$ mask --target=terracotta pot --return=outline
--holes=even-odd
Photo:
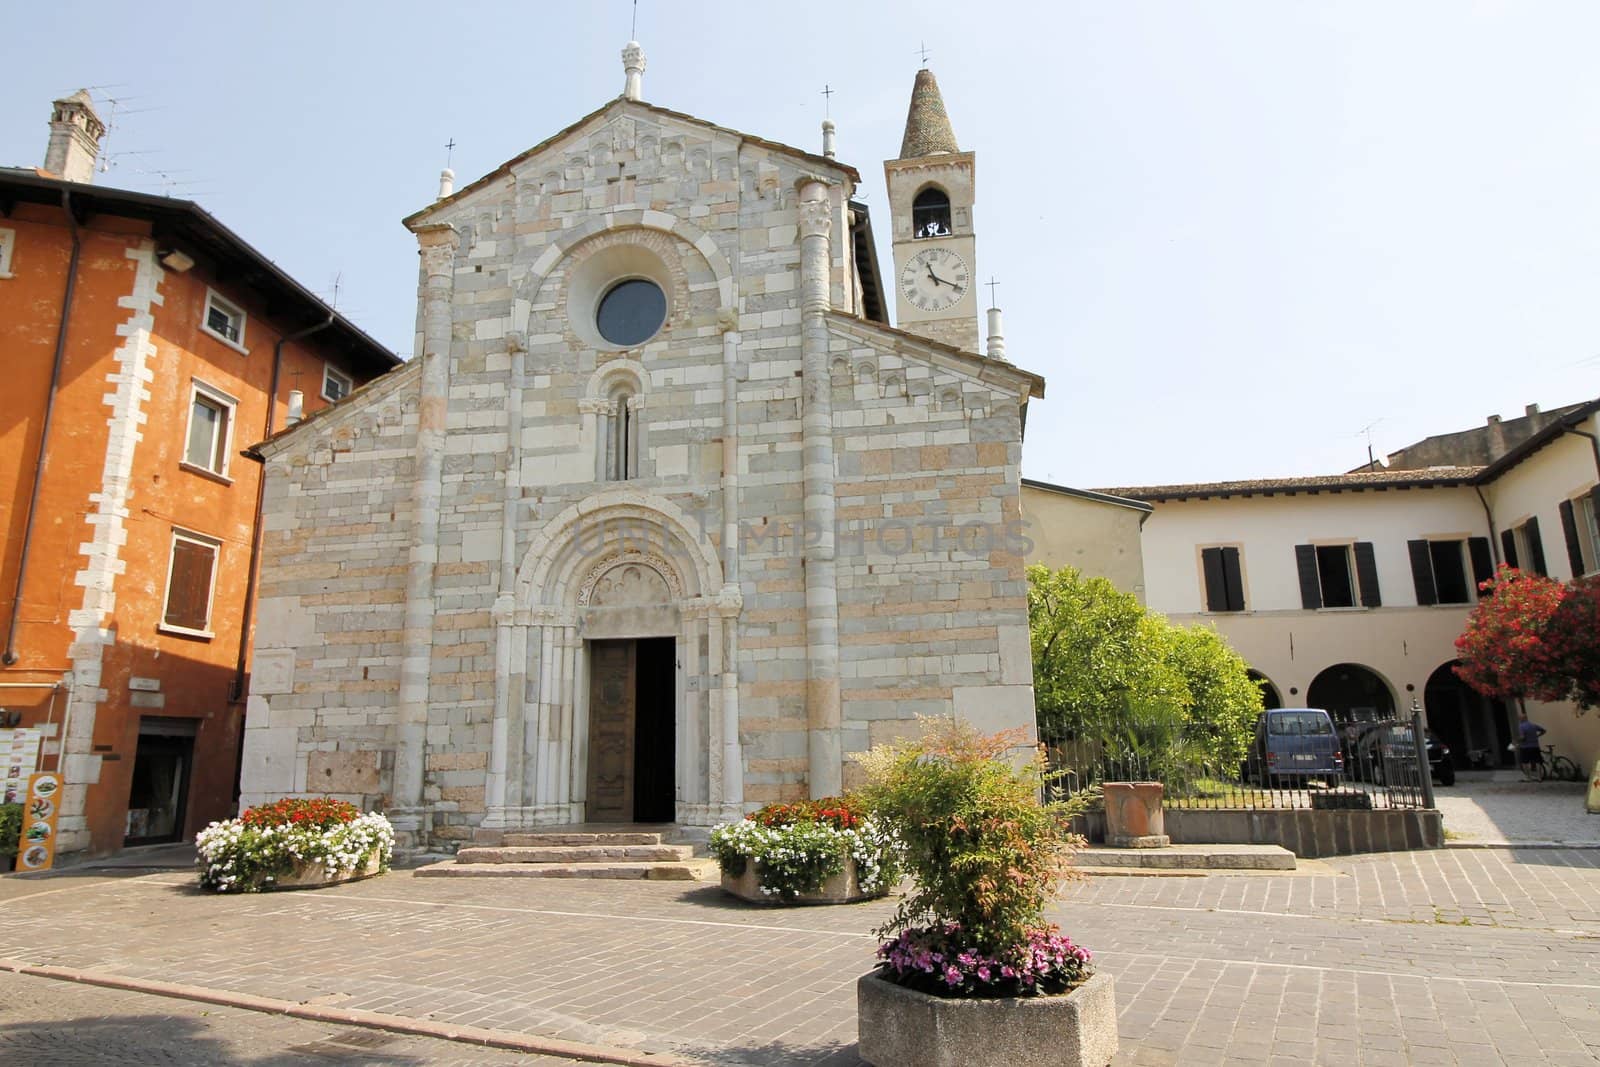
[[[1149,848],[1168,846],[1171,842],[1164,832],[1162,802],[1164,787],[1160,782],[1108,782],[1103,785],[1106,819],[1106,843],[1114,847]]]

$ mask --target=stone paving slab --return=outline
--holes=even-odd
[[[424,879],[405,872],[328,890],[232,898],[201,895],[178,873],[106,872],[26,882],[0,878],[0,956],[294,1000],[333,996],[352,1008],[668,1053],[716,1064],[856,1063],[853,981],[871,965],[874,927],[888,918],[891,902],[804,909],[752,908],[731,901],[713,887],[686,883]],[[1600,1054],[1600,866],[1589,852],[1392,853],[1321,861],[1319,874],[1093,879],[1072,888],[1054,915],[1117,979],[1123,1063],[1592,1063]]]
[[[1499,782],[1470,780],[1463,774],[1456,787],[1436,789],[1436,804],[1442,814],[1449,843],[1506,845],[1539,843],[1600,848],[1600,815],[1585,812],[1586,783],[1548,782]]]
[[[1255,870],[1278,870],[1293,871],[1296,867],[1296,856],[1292,851],[1277,845],[1227,844],[1173,844],[1158,848],[1120,848],[1094,844],[1082,851],[1077,858],[1079,867],[1094,868],[1118,867],[1158,869]]]

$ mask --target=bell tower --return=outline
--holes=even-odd
[[[960,152],[934,74],[924,66],[916,74],[899,158],[884,162],[892,225],[892,243],[895,266],[896,322],[898,328],[973,352],[978,352],[975,241],[973,210],[975,170],[974,154]]]

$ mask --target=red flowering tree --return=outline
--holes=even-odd
[[[1600,704],[1600,577],[1583,578],[1569,584],[1502,566],[1494,578],[1480,585],[1481,597],[1456,645],[1460,662],[1456,674],[1479,693],[1499,699],[1523,697],[1544,701],[1573,701],[1583,710]]]

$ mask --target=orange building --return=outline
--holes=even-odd
[[[129,844],[184,839],[235,808],[258,546],[261,466],[240,453],[298,416],[337,400],[400,361],[192,202],[89,185],[102,127],[85,92],[56,102],[45,170],[0,168],[0,626],[0,726],[39,727],[44,735],[41,767],[65,773],[57,851],[104,854]]]

